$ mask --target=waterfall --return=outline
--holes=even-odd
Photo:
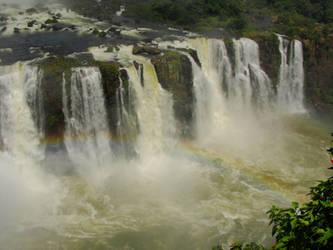
[[[194,90],[196,103],[196,132],[199,140],[205,139],[208,135],[217,131],[224,127],[226,118],[225,113],[225,102],[222,90],[222,83],[229,82],[231,73],[230,63],[226,55],[226,50],[223,41],[214,40],[200,39],[190,41],[190,46],[197,50],[200,61],[202,64],[202,69],[195,63],[192,57],[188,56],[188,57],[191,62],[192,66]]]
[[[246,38],[242,38],[238,40],[233,40],[234,44],[235,54],[235,80],[229,88],[236,102],[241,103],[246,107],[251,107],[251,105],[255,103],[259,106],[265,108],[269,106],[271,101],[272,93],[271,83],[269,78],[265,72],[260,68],[259,49],[258,44],[254,41]]]
[[[141,71],[136,69],[134,65],[127,67],[127,71],[129,76],[129,80],[135,91],[136,99],[136,107],[140,131],[137,144],[138,146],[138,151],[142,154],[155,152],[159,152],[167,147],[171,147],[175,144],[176,130],[176,123],[173,110],[173,102],[171,94],[169,93],[160,86],[154,67],[149,61],[143,58],[137,57],[143,65],[143,79],[141,79]]]
[[[303,56],[303,51],[301,42],[297,40],[290,42],[282,36],[278,34],[278,38],[280,42],[279,47],[280,52],[281,56],[281,61],[279,78],[278,91],[277,89],[278,102],[281,107],[289,112],[295,113],[300,112],[305,112],[303,101],[304,97],[303,89],[304,81]],[[289,58],[287,57],[289,52]]]
[[[94,67],[81,67],[77,68],[72,68],[71,84],[67,84],[66,77],[63,77],[63,106],[66,124],[65,139],[65,144],[70,158],[76,166],[83,167],[87,169],[92,169],[96,167],[102,167],[106,164],[110,164],[112,159],[112,154],[109,143],[109,131],[102,87],[100,70]]]
[[[125,89],[124,83],[121,77],[119,77],[120,86],[116,91],[117,116],[117,134],[119,138],[119,149],[121,154],[125,156],[133,150],[128,147],[128,143],[133,139],[131,137],[135,136],[136,132],[136,119],[134,106],[133,106],[135,98],[134,91],[131,84],[127,86],[127,93]]]
[[[215,65],[215,70],[217,71],[218,77],[218,81],[221,85],[226,97],[229,97],[229,88],[231,92],[233,81],[233,72],[230,60],[227,51],[226,47],[223,41],[221,40],[213,40],[212,43],[214,49],[213,50],[213,55],[212,53],[213,59],[213,68]]]
[[[43,158],[43,154],[41,150],[38,136],[38,132],[35,126],[31,112],[28,104],[33,101],[30,94],[30,89],[26,86],[38,86],[38,72],[37,67],[33,67],[17,63],[16,65],[1,67],[0,70],[0,149],[9,153],[13,158],[18,166],[23,167],[34,167],[38,165]]]
[[[41,70],[38,69],[38,67],[31,67],[30,70],[25,70],[24,79],[25,84],[24,85],[26,99],[32,113],[32,116],[36,126],[39,134],[39,138],[42,139],[44,138],[44,111],[42,91],[41,85],[42,83],[42,78],[43,74]]]

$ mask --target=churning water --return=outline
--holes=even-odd
[[[195,122],[193,139],[185,141],[178,136],[173,107],[173,96],[161,87],[152,64],[148,59],[130,54],[131,48],[121,46],[117,56],[125,62],[123,67],[127,72],[139,128],[137,139],[132,141],[136,157],[128,158],[113,151],[110,141],[101,75],[98,68],[90,67],[72,68],[71,78],[63,77],[63,110],[66,122],[65,143],[64,151],[54,164],[64,168],[68,165],[63,156],[68,155],[74,169],[56,175],[46,167],[44,147],[40,142],[43,135],[43,110],[48,108],[40,105],[39,91],[41,72],[34,66],[20,63],[0,68],[0,249],[201,249],[208,249],[219,242],[226,245],[236,240],[261,242],[268,245],[272,242],[266,212],[272,205],[285,206],[292,200],[305,202],[308,188],[328,175],[325,150],[329,143],[327,128],[307,115],[303,106],[303,79],[301,45],[295,40],[287,49],[286,41],[280,36],[280,50],[282,57],[279,88],[274,93],[270,80],[260,66],[258,46],[254,41],[247,39],[234,40],[235,60],[232,64],[222,40],[194,39],[173,46],[197,49],[202,68],[191,59],[193,76],[193,92],[195,96]],[[125,135],[132,118],[124,106],[121,82],[117,95],[119,126],[120,135]],[[288,48],[292,49],[288,66],[286,58]],[[142,65],[136,69],[133,60]],[[123,144],[126,137],[120,137]]]

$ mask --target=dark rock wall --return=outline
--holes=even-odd
[[[262,68],[269,77],[271,79],[273,87],[275,91],[278,84],[279,78],[279,71],[281,63],[281,55],[279,51],[279,42],[278,37],[274,34],[269,34],[265,35],[249,37],[254,40],[258,43],[259,47],[259,53],[261,66]]]
[[[325,40],[322,40],[309,42],[308,40],[303,41],[304,53],[305,86],[306,102],[308,106],[313,107],[315,111],[325,116],[333,116],[333,34]]]
[[[322,39],[317,41],[301,40],[303,44],[304,66],[305,80],[304,84],[305,104],[309,109],[317,113],[327,116],[333,116],[333,34],[326,39]],[[279,71],[281,60],[281,56],[279,50],[279,42],[277,36],[274,34],[268,34],[264,35],[257,35],[250,38],[256,41],[259,45],[261,66],[268,75],[272,81],[273,86],[276,90],[279,78]]]
[[[47,59],[40,64],[40,67],[43,71],[42,83],[41,85],[42,101],[44,109],[44,123],[45,137],[55,140],[62,141],[64,137],[65,125],[65,119],[63,111],[63,75],[65,76],[67,93],[70,93],[71,71],[71,67],[76,67],[83,66],[81,60],[65,57],[52,57]],[[112,134],[116,135],[117,131],[117,122],[118,120],[117,113],[116,92],[120,85],[120,81],[119,79],[120,75],[119,65],[114,62],[97,62],[90,59],[84,66],[92,66],[99,67],[102,77],[102,84],[105,98],[105,102],[110,130]],[[122,75],[123,80],[126,84],[126,76]],[[127,89],[128,91],[128,80],[127,83]]]
[[[117,129],[117,122],[118,118],[117,115],[117,111],[116,92],[120,85],[119,76],[119,65],[113,62],[100,62],[98,63],[102,78],[102,83],[104,94],[106,110],[107,113],[109,126],[111,133],[115,134]]]
[[[65,128],[65,120],[63,112],[63,91],[62,86],[63,78],[63,74],[65,74],[67,82],[70,81],[71,71],[71,67],[80,66],[80,62],[76,59],[61,57],[52,57],[44,61],[40,66],[43,71],[43,75],[41,87],[42,99],[44,110],[44,123],[45,137],[50,138],[61,141],[63,140]]]
[[[172,51],[166,51],[163,56],[157,57],[152,59],[151,61],[154,66],[160,83],[162,87],[172,93],[174,101],[174,108],[175,116],[179,124],[179,128],[183,136],[191,136],[192,127],[191,126],[193,119],[194,115],[194,96],[193,91],[192,68],[191,64],[188,58],[184,55],[178,52]]]

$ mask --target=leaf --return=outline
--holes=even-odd
[[[292,206],[295,208],[298,208],[299,207],[299,203],[297,202],[292,202]]]
[[[279,242],[275,247],[276,249],[280,249],[284,247],[284,243],[283,242]]]
[[[295,228],[297,224],[297,219],[295,219],[291,221],[291,225],[292,229],[296,229]]]
[[[320,243],[324,243],[325,246],[326,244],[328,239],[332,237],[333,237],[333,229],[328,228],[328,230],[326,232],[319,240]]]
[[[283,242],[288,242],[290,240],[290,236],[285,236],[280,240]]]
[[[302,220],[301,221],[305,226],[309,226],[310,223],[308,222],[310,221]]]

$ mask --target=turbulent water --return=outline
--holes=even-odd
[[[109,132],[101,75],[98,68],[90,67],[73,68],[71,74],[63,77],[63,110],[66,122],[65,141],[65,152],[55,158],[60,169],[68,166],[65,155],[69,157],[73,169],[56,175],[48,168],[43,147],[40,142],[43,136],[43,110],[48,107],[41,107],[39,87],[41,74],[37,67],[26,64],[17,64],[0,68],[0,229],[0,249],[204,249],[208,249],[219,242],[226,246],[236,240],[249,242],[254,241],[268,245],[272,243],[266,212],[272,205],[285,206],[292,200],[305,202],[308,188],[328,175],[325,151],[329,144],[327,127],[307,115],[303,106],[303,63],[301,45],[298,41],[289,42],[279,36],[281,57],[280,79],[277,91],[273,90],[270,79],[260,67],[258,46],[254,41],[244,38],[233,41],[235,59],[233,63],[222,40],[200,38],[170,45],[177,47],[197,49],[201,67],[188,55],[192,65],[195,114],[194,139],[185,141],[181,139],[177,130],[172,94],[162,89],[153,66],[147,58],[130,54],[132,47],[123,46],[113,57],[121,61],[128,75],[131,95],[129,99],[133,105],[139,129],[136,139],[127,141],[126,130],[133,129],[133,115],[125,106],[124,85],[122,79],[116,95],[119,139],[123,151],[127,143],[132,143],[136,156],[129,158],[114,148]],[[94,56],[106,59],[110,54],[98,54]],[[134,61],[143,66],[135,68]]]

